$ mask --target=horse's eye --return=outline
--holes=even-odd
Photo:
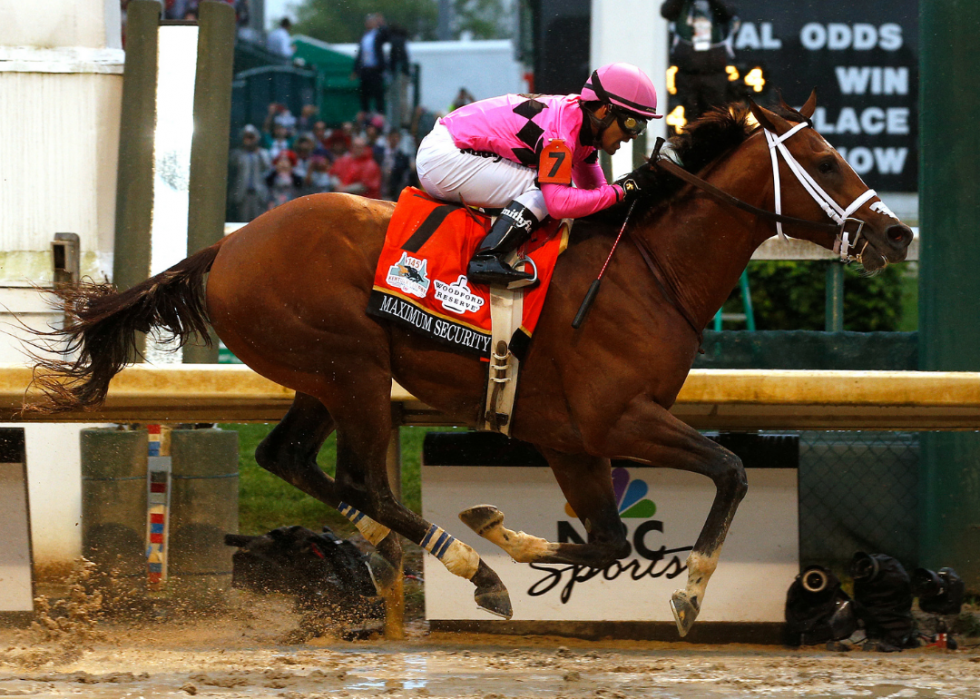
[[[818,169],[821,174],[829,174],[837,170],[837,164],[835,160],[831,159],[828,159],[823,161],[818,165]]]

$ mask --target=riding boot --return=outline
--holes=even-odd
[[[535,275],[514,269],[504,261],[505,257],[528,239],[541,223],[529,209],[517,201],[513,201],[502,211],[481,243],[467,268],[467,277],[470,282],[512,288],[518,288],[536,283]]]

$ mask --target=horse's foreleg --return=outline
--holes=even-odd
[[[634,401],[615,424],[601,440],[601,448],[604,453],[653,465],[694,472],[711,478],[717,489],[709,513],[692,551],[687,558],[688,580],[686,587],[673,593],[671,607],[680,635],[686,635],[699,613],[708,581],[716,568],[721,549],[738,505],[747,491],[747,482],[743,466],[739,458],[670,414],[666,409],[645,398]]]
[[[522,531],[515,532],[503,526],[504,514],[492,505],[481,505],[470,508],[460,513],[460,519],[477,533],[503,549],[517,562],[526,562],[582,565],[594,568],[604,568],[618,559],[628,556],[630,549],[617,510],[611,477],[610,460],[581,454],[570,455],[539,448],[547,459],[566,498],[587,531],[588,543],[582,544],[550,542]]]

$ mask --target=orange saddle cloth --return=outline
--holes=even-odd
[[[471,284],[465,275],[468,262],[491,226],[490,216],[438,200],[415,188],[404,188],[389,225],[377,269],[367,311],[370,315],[395,322],[451,347],[461,353],[489,357],[491,340],[490,294],[487,285]],[[568,227],[560,221],[548,220],[523,247],[523,254],[536,264],[540,284],[524,291],[522,324],[510,340],[510,349],[518,359],[523,359],[542,309],[557,258],[567,245]]]

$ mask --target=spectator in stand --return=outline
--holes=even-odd
[[[382,174],[382,198],[392,201],[396,201],[404,187],[408,185],[412,166],[411,158],[402,147],[402,133],[398,130],[393,128],[387,135],[382,150],[381,168]]]
[[[303,185],[303,179],[293,171],[297,161],[296,154],[292,151],[287,149],[280,152],[278,156],[273,162],[273,169],[266,177],[266,183],[269,193],[267,206],[269,210],[300,196]]]
[[[295,140],[293,145],[293,149],[296,155],[297,161],[294,167],[294,172],[302,178],[305,178],[308,170],[310,160],[313,155],[315,144],[313,137],[309,134],[303,134],[299,135]]]
[[[252,125],[247,125],[242,129],[241,146],[230,153],[229,174],[229,198],[233,208],[232,215],[234,221],[249,222],[266,210],[269,194],[265,181],[265,177],[272,164],[272,159],[267,150],[261,147],[259,141],[260,135],[258,129]]]
[[[269,106],[269,113],[263,125],[264,139],[264,145],[269,151],[274,161],[282,150],[290,149],[292,145],[292,127],[295,123],[295,119],[284,105],[272,102]]]
[[[344,122],[341,127],[332,131],[325,141],[325,145],[329,151],[337,156],[342,155],[349,152],[352,143],[354,127],[352,122]]]
[[[307,104],[302,107],[301,113],[296,125],[297,132],[311,132],[312,130],[318,114],[318,108],[312,104]]]
[[[330,162],[326,157],[315,155],[310,158],[309,166],[304,179],[304,192],[308,194],[327,192],[333,191],[333,183],[330,171]]]
[[[341,137],[334,138],[332,137],[328,139],[329,149],[329,154],[328,159],[332,163],[334,163],[349,152],[346,141]]]
[[[419,145],[425,137],[434,127],[441,115],[430,111],[420,104],[415,110],[410,131],[415,143]]]
[[[384,129],[384,118],[379,115],[375,115],[365,124],[364,133],[368,146],[371,150],[376,161],[380,166],[384,153],[385,144],[382,136]]]
[[[365,22],[365,31],[360,41],[355,58],[354,77],[360,78],[360,98],[362,111],[369,112],[373,103],[376,112],[385,114],[385,92],[384,75],[387,67],[383,46],[388,40],[384,17],[379,12],[367,15]]]
[[[280,22],[279,27],[269,33],[266,42],[266,46],[267,50],[274,54],[288,58],[291,58],[294,52],[290,31],[292,24],[288,17],[284,17]]]
[[[351,151],[337,159],[332,168],[331,173],[334,179],[335,191],[361,195],[376,199],[380,198],[381,176],[381,169],[375,160],[365,138],[359,135],[353,139]]]
[[[462,86],[450,106],[449,111],[451,112],[463,106],[470,104],[475,101],[475,97],[464,87]]]
[[[326,157],[329,150],[327,144],[328,132],[326,122],[322,120],[319,120],[314,123],[311,134],[314,139],[314,155],[321,155]]]

